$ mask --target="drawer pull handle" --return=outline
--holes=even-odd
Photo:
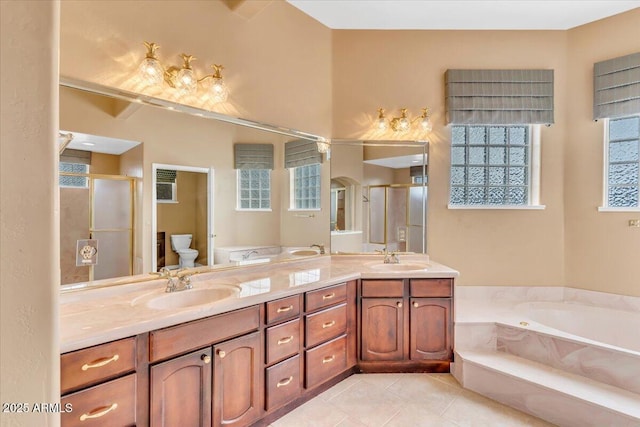
[[[417,308],[419,307],[419,303],[418,302],[414,302],[413,305],[416,309]]]
[[[282,387],[289,385],[292,381],[293,380],[293,376],[291,376],[287,378],[279,381],[276,386],[277,388]]]
[[[205,364],[209,364],[211,361],[211,357],[209,355],[205,354],[203,354],[202,356],[201,354],[201,359]]]
[[[330,299],[334,297],[335,297],[335,292],[333,292],[329,294],[323,295],[322,299],[325,300]]]
[[[294,336],[290,336],[281,339],[277,341],[277,345],[281,345],[290,343],[294,338]]]
[[[110,358],[104,358],[88,363],[84,364],[81,369],[85,371],[92,368],[96,368],[104,366],[110,363],[119,359],[119,356],[120,355],[116,354]]]
[[[323,323],[322,327],[323,329],[331,327],[335,325],[337,321],[333,320],[332,321],[324,323]]]
[[[276,313],[281,313],[291,311],[293,309],[293,305],[289,305],[288,307],[281,307],[276,310],[278,312]]]
[[[402,302],[398,302],[397,305],[398,308],[402,308],[403,305]]]
[[[226,352],[222,350],[218,350],[217,353],[220,358],[224,358],[226,356]]]
[[[331,355],[331,356],[323,358],[322,361],[323,364],[333,362],[335,359],[335,355]]]
[[[118,406],[117,402],[112,404],[112,405],[105,407],[98,408],[90,412],[82,414],[80,417],[80,421],[84,421],[89,419],[93,419],[101,417],[116,409]]]

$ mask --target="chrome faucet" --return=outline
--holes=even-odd
[[[312,248],[317,247],[319,249],[320,253],[321,254],[325,254],[325,248],[323,244],[313,244],[309,246]]]
[[[242,255],[242,260],[246,260],[253,254],[259,255],[257,254],[259,254],[257,250],[251,250],[251,251],[246,253]]]
[[[165,292],[169,293],[191,289],[193,286],[190,278],[191,274],[187,273],[189,269],[180,269],[174,275],[168,268],[164,267],[160,269],[160,276],[167,279],[167,283],[166,285]]]
[[[383,263],[388,264],[399,264],[400,262],[397,252],[389,252],[385,250],[383,253],[384,255]]]

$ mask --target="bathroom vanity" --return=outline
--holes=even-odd
[[[396,267],[382,265],[382,256],[317,256],[299,260],[216,271],[192,276],[194,289],[179,292],[183,294],[222,286],[235,286],[238,292],[218,301],[159,306],[156,302],[179,295],[164,294],[164,280],[62,294],[61,312],[62,355],[61,359],[62,403],[71,403],[74,411],[62,414],[62,425],[164,426],[232,426],[265,425],[355,372],[447,372],[452,355],[452,305],[453,281],[458,272],[420,256],[415,256]]]

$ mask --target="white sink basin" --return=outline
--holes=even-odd
[[[232,285],[217,285],[214,287],[199,289],[192,289],[169,293],[164,293],[158,296],[152,298],[146,301],[146,306],[152,309],[161,310],[165,310],[176,309],[208,304],[217,301],[231,297],[240,293],[240,288]]]
[[[375,270],[383,271],[396,272],[421,271],[428,268],[428,264],[418,263],[404,263],[394,264],[376,263],[374,264],[370,264],[369,267]]]
[[[300,249],[298,250],[294,250],[290,252],[291,255],[298,256],[309,256],[318,255],[319,251],[312,249]]]

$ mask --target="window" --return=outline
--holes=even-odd
[[[639,195],[640,191],[640,179],[639,175],[640,165],[640,115],[607,120],[606,130],[605,157],[606,161],[605,184],[605,206],[613,208],[636,208],[640,207]]]
[[[237,208],[241,210],[267,210],[271,209],[270,201],[271,195],[270,169],[239,169],[237,172],[238,193],[237,204]]]
[[[59,186],[62,187],[88,188],[89,179],[85,176],[79,176],[63,175],[63,173],[84,174],[89,174],[89,165],[87,164],[72,163],[66,162],[59,162],[59,172],[61,172],[59,176]]]
[[[320,188],[321,190],[320,176],[321,164],[310,164],[296,167],[290,169],[291,183],[291,209],[320,209]]]
[[[537,127],[526,125],[452,125],[450,196],[450,207],[463,206],[512,206],[510,207],[537,205],[538,157]],[[536,138],[531,138],[533,132]]]

